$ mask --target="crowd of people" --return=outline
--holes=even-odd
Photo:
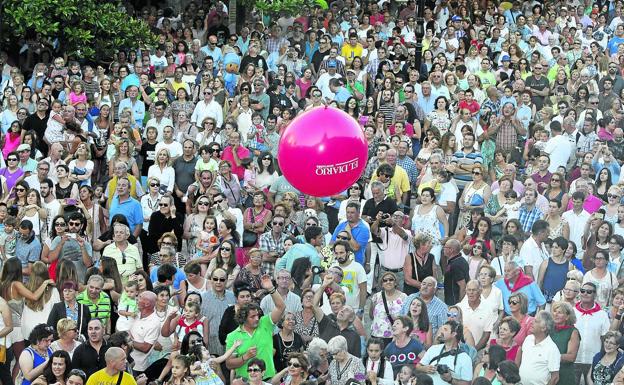
[[[418,2],[337,0],[273,16],[229,3],[191,0],[169,7],[126,5],[128,13],[144,20],[159,38],[156,47],[121,47],[110,62],[91,62],[63,55],[62,46],[23,40],[19,52],[0,52],[0,298],[0,380],[3,385],[448,385],[624,385],[624,177],[621,168],[624,157],[624,3],[620,0],[553,1],[441,0],[424,2],[424,36],[418,36]],[[281,174],[278,156],[280,136],[298,115],[313,108],[340,108],[358,121],[369,146],[366,170],[358,181],[336,196],[318,197],[302,194]]]

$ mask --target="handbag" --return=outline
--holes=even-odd
[[[2,364],[6,363],[7,354],[6,341],[6,335],[4,338],[4,342],[1,346],[0,344],[0,363]]]
[[[257,233],[248,230],[244,230],[243,235],[243,247],[251,247],[255,245],[257,243],[258,237]],[[255,223],[255,218],[253,214],[253,209],[251,209],[250,216],[250,220],[252,224]]]

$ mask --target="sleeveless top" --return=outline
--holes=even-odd
[[[553,341],[557,346],[561,354],[567,353],[568,349],[568,344],[571,338],[572,334],[576,328],[574,327],[558,330],[553,331],[550,336]],[[559,378],[558,385],[575,384],[574,362],[565,362],[561,361],[560,363]]]
[[[408,257],[409,257],[411,262],[412,268],[412,279],[414,279],[422,282],[423,279],[429,276],[433,276],[433,263],[435,259],[432,254],[428,254],[427,258],[424,265],[420,265],[418,260],[413,252],[410,252]],[[419,289],[408,285],[406,282],[404,285],[404,292],[408,295],[418,293]]]
[[[31,347],[24,349],[29,352],[33,357],[33,364],[32,368],[34,369],[41,365],[45,363],[46,359],[46,358],[42,356],[36,351]],[[25,378],[24,377],[22,384],[23,385],[30,385],[32,381],[30,381]],[[49,348],[48,347],[47,352],[48,357],[52,355],[53,351]]]
[[[190,282],[191,281],[185,280],[187,287],[187,293],[194,292],[201,294],[209,290],[208,283],[208,282],[205,278],[202,287],[196,287]]]
[[[42,234],[41,229],[42,231],[42,225],[39,212],[37,209],[35,213],[33,216],[24,215],[22,219],[23,220],[30,220],[33,225],[33,230],[36,236],[41,236]],[[45,233],[46,229],[44,226],[44,231]]]
[[[63,199],[70,198],[73,187],[75,183],[76,182],[71,182],[68,186],[64,188],[59,185],[61,184],[55,184],[55,195],[58,200]]]
[[[11,310],[12,320],[14,328],[21,326],[21,318],[24,306],[24,298],[17,300],[15,299],[7,300],[8,305]],[[12,285],[10,289],[11,291],[11,296],[13,297]]]
[[[552,302],[553,297],[558,291],[562,290],[565,285],[569,268],[568,262],[567,260],[560,264],[556,263],[552,258],[549,257],[546,270],[544,274],[543,289],[547,302]]]
[[[433,246],[439,245],[440,240],[442,236],[436,212],[438,205],[433,205],[430,211],[425,214],[420,214],[419,211],[421,205],[417,205],[414,211],[411,227],[414,234],[423,233],[429,236],[432,241]]]

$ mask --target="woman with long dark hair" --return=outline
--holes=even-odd
[[[231,288],[240,269],[236,261],[236,253],[237,245],[231,240],[224,240],[221,244],[217,251],[217,256],[210,262],[205,276],[211,276],[213,271],[218,268],[220,268],[226,271],[227,277],[226,288],[230,289]]]

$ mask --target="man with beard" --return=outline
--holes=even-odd
[[[622,165],[624,158],[624,130],[619,127],[614,130],[613,135],[613,140],[608,142],[607,145],[611,151],[613,157],[617,160],[620,165]]]
[[[364,268],[361,263],[354,261],[352,257],[353,253],[350,243],[351,234],[341,230],[337,237],[338,241],[333,245],[332,250],[334,254],[336,263],[341,269],[343,273],[343,277],[341,285],[345,290],[346,304],[354,309],[357,315],[362,317],[364,308],[366,303],[367,293],[367,276]]]
[[[42,181],[40,185],[40,189],[41,197],[43,201],[43,205],[46,209],[48,214],[47,217],[48,232],[50,233],[52,229],[53,223],[53,219],[57,216],[60,211],[61,206],[60,203],[52,193],[52,191],[54,184],[51,179],[47,178]]]
[[[440,329],[436,337],[437,344],[430,347],[415,368],[419,371],[427,374],[434,378],[434,384],[445,384],[468,385],[472,378],[472,362],[468,354],[459,348],[459,343],[463,338],[463,325],[453,320],[446,322]]]

